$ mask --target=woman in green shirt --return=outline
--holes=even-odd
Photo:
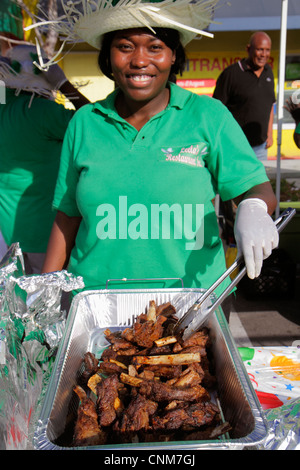
[[[263,258],[269,255],[278,242],[277,231],[270,215],[275,209],[276,201],[263,166],[256,158],[239,127],[224,106],[216,100],[191,93],[170,82],[172,76],[182,71],[185,57],[180,29],[160,28],[154,21],[155,32],[137,23],[118,31],[114,26],[104,37],[99,58],[100,69],[116,82],[116,90],[104,100],[84,107],[78,111],[70,123],[63,144],[60,169],[54,199],[57,215],[53,226],[43,271],[48,272],[66,268],[77,275],[82,275],[87,289],[105,288],[108,279],[147,279],[164,278],[163,287],[175,287],[174,278],[182,278],[185,287],[208,288],[225,269],[224,253],[212,200],[218,192],[224,200],[233,199],[239,204],[236,221],[236,236],[239,248],[244,253],[249,277],[259,275]],[[157,283],[144,281],[143,287],[156,287]],[[133,284],[129,287],[141,287],[141,283]]]
[[[57,65],[52,66],[51,70],[42,74],[33,63],[33,59],[38,57],[36,46],[23,44],[6,48],[4,56],[0,56],[0,80],[5,86],[5,100],[0,106],[0,230],[7,246],[18,241],[23,254],[26,274],[41,273],[49,237],[55,215],[52,209],[52,202],[59,165],[60,155],[64,134],[75,110],[68,109],[54,100],[54,93],[58,90],[66,96],[74,96],[75,109],[89,102],[66,78],[61,68]]]

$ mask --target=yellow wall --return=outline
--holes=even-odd
[[[88,52],[72,52],[66,55],[65,56],[62,63],[62,67],[66,75],[71,82],[76,84],[80,84],[80,90],[86,97],[92,101],[100,100],[106,97],[114,88],[113,82],[104,76],[100,71],[97,62],[97,53],[92,51]]]
[[[293,137],[294,127],[291,129],[283,129],[281,138],[282,142],[281,149],[281,158],[285,159],[291,159],[293,158],[300,159],[300,152],[299,148],[295,145]],[[278,145],[277,140],[277,131],[276,126],[273,132],[273,145],[268,151],[268,159],[273,160],[277,158]]]

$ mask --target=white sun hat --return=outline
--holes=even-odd
[[[39,21],[24,29],[28,30],[35,27],[50,24],[57,31],[63,42],[62,46],[51,62],[54,62],[63,49],[65,43],[85,42],[97,49],[101,48],[102,39],[105,34],[113,31],[134,28],[146,27],[155,33],[155,28],[159,27],[172,28],[178,30],[180,34],[182,45],[185,46],[199,34],[211,37],[214,35],[205,30],[212,21],[215,8],[220,0],[164,0],[160,1],[142,0],[81,0],[75,1],[61,0],[64,13],[59,19],[52,21]],[[50,60],[47,65],[52,65]]]

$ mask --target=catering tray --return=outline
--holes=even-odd
[[[82,370],[83,356],[87,351],[93,352],[98,358],[108,344],[104,336],[104,329],[109,328],[113,331],[122,329],[132,325],[135,317],[146,310],[150,300],[155,300],[158,305],[169,301],[176,307],[178,318],[206,291],[200,289],[122,290],[107,289],[99,291],[87,291],[76,295],[73,300],[68,317],[65,332],[58,351],[53,371],[47,388],[34,434],[33,441],[34,448],[43,450],[78,449],[71,446],[72,430],[77,414],[78,402],[73,391],[78,379],[78,372]],[[221,307],[214,314],[210,315],[205,326],[209,328],[217,383],[217,398],[224,420],[229,422],[232,428],[231,433],[214,440],[183,441],[105,445],[83,447],[79,449],[93,450],[116,449],[180,449],[184,450],[197,449],[238,449],[256,445],[264,441],[268,433],[268,426],[262,410],[232,337]],[[206,302],[212,302],[213,297]]]

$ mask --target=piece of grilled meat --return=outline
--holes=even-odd
[[[84,446],[99,445],[103,445],[106,441],[106,434],[100,427],[98,423],[98,416],[95,405],[91,398],[89,398],[83,388],[77,385],[74,389],[74,391],[77,395],[80,401],[80,404],[78,410],[78,416],[76,421],[73,439],[73,445],[79,447]]]

